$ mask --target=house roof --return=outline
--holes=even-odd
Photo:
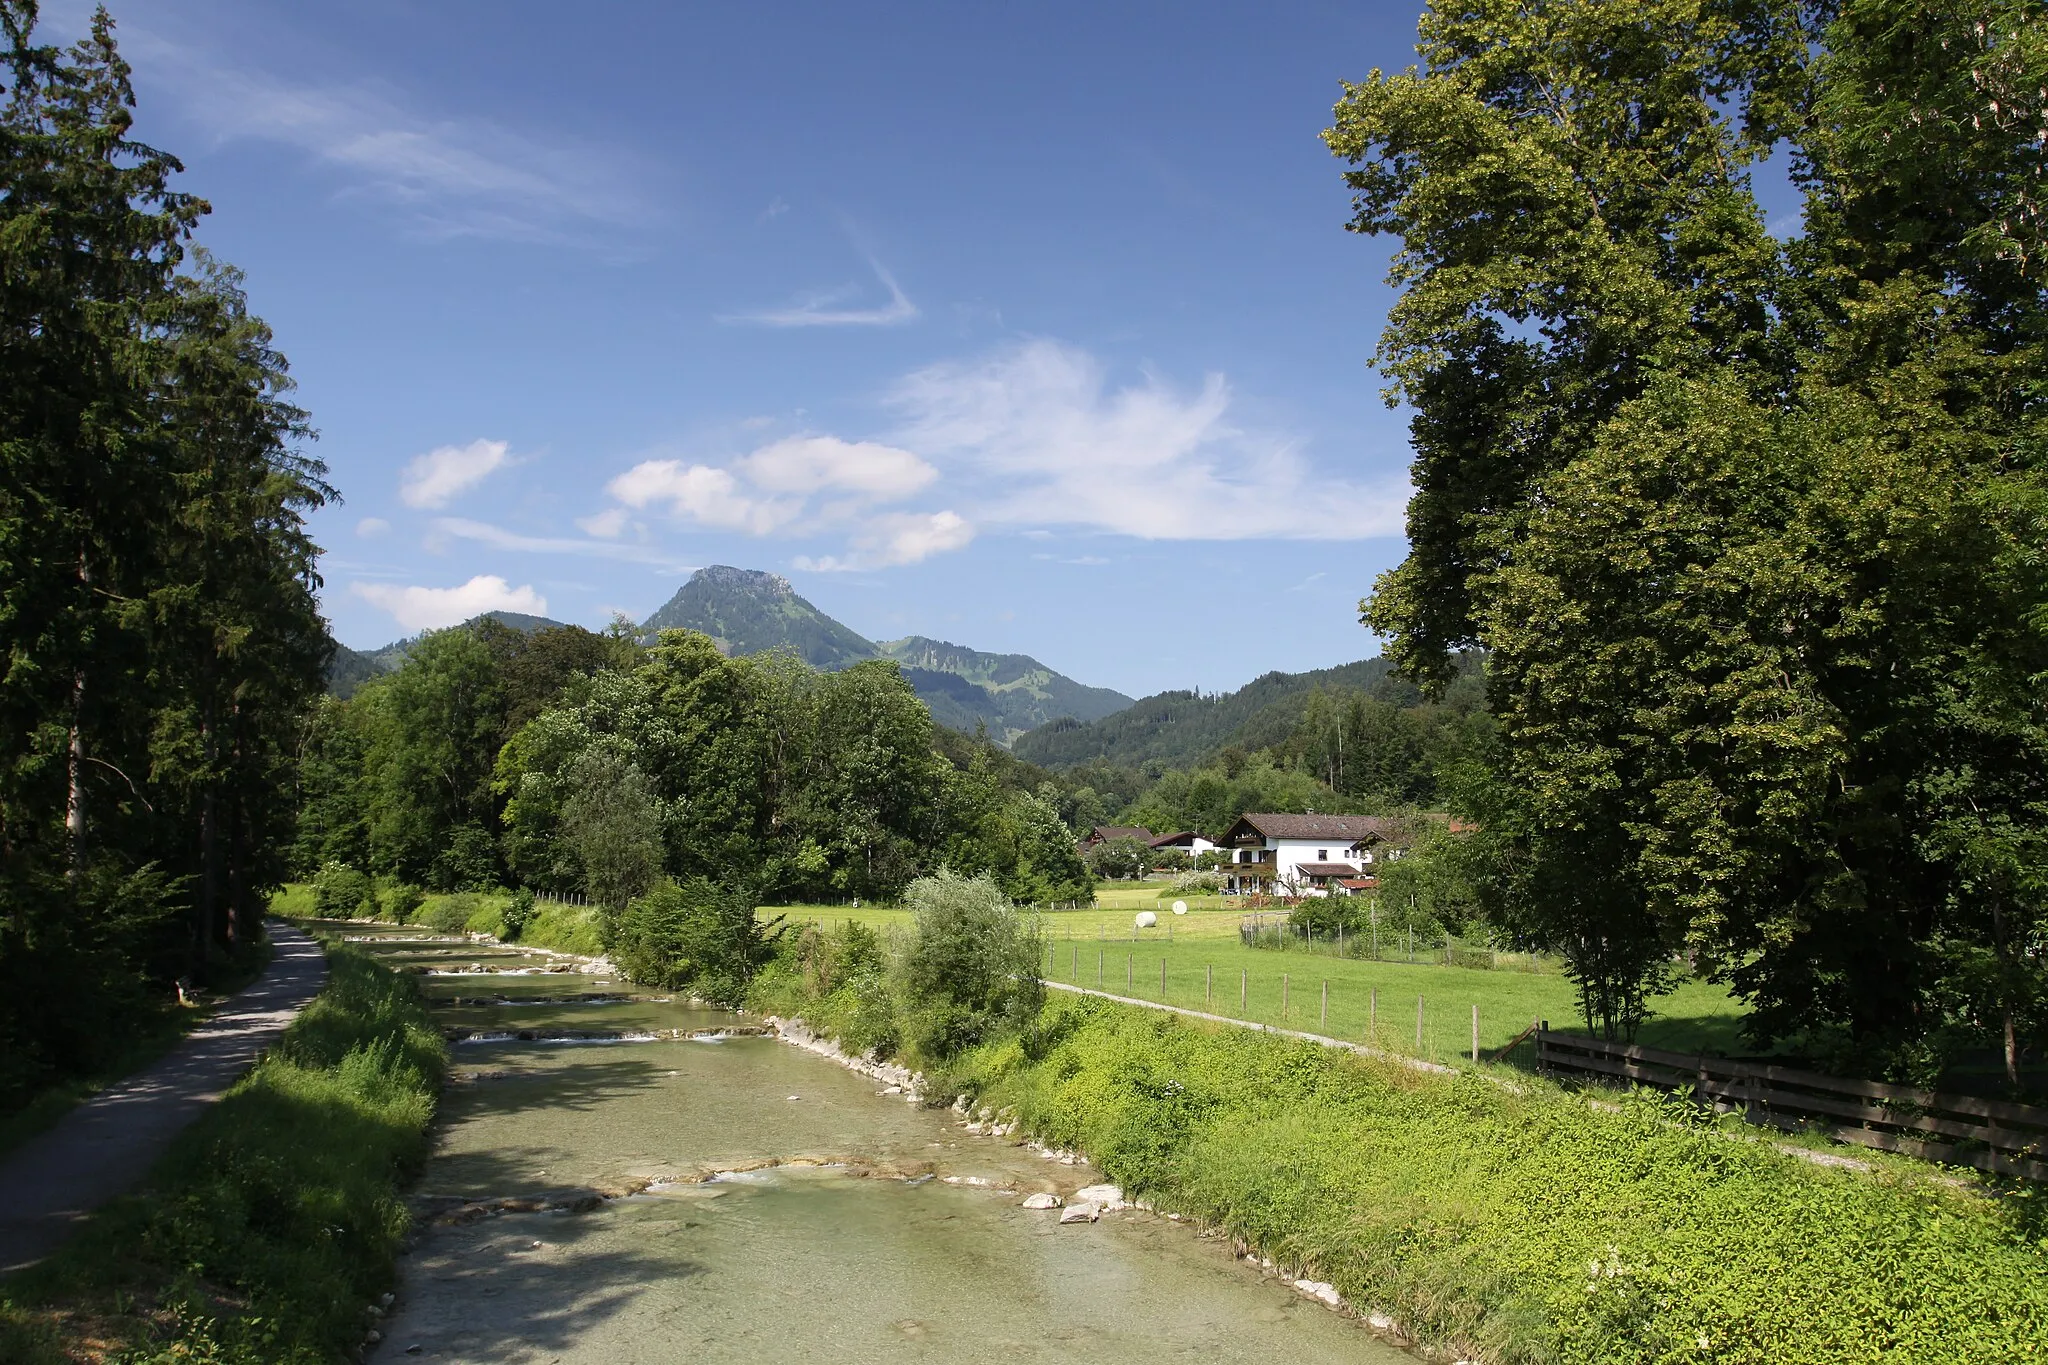
[[[1360,869],[1351,864],[1342,862],[1309,862],[1298,865],[1298,871],[1303,875],[1311,877],[1353,877],[1359,875]]]
[[[1189,845],[1203,836],[1191,831],[1183,831],[1174,833],[1159,835],[1149,840],[1154,848]]]
[[[1155,835],[1146,827],[1094,826],[1088,836],[1090,841],[1099,842],[1122,838],[1131,838],[1150,845]]]
[[[1377,888],[1377,878],[1373,876],[1364,876],[1340,879],[1339,885],[1349,890],[1363,890]]]
[[[1245,813],[1225,835],[1223,842],[1234,842],[1244,831],[1269,839],[1329,840],[1350,843],[1369,839],[1386,840],[1396,832],[1398,822],[1379,816],[1272,813]]]

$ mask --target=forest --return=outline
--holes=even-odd
[[[175,981],[227,982],[249,968],[272,891],[287,872],[302,721],[321,693],[332,642],[319,610],[317,554],[304,519],[333,496],[270,329],[249,310],[240,274],[193,240],[207,203],[172,186],[179,162],[133,139],[131,82],[105,15],[68,51],[36,41],[32,4],[0,4],[7,53],[0,127],[0,680],[0,1105],[53,1078],[115,1063],[147,1021],[163,1018]]]

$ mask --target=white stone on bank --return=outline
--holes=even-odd
[[[1099,1219],[1102,1209],[1096,1203],[1083,1201],[1067,1205],[1062,1211],[1059,1218],[1060,1224],[1079,1223],[1093,1223]]]

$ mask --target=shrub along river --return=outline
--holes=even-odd
[[[1102,1177],[1007,1139],[970,1134],[959,1114],[912,1105],[881,1082],[775,1038],[744,1033],[760,1020],[659,997],[516,950],[420,939],[404,929],[362,943],[390,966],[419,970],[454,1054],[435,1153],[417,1189],[421,1228],[371,1360],[595,1363],[873,1361],[1410,1361],[1348,1319],[1233,1260],[1228,1241],[1136,1209],[1062,1226],[1059,1212],[1022,1208],[1029,1193],[1068,1195]]]

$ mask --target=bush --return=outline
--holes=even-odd
[[[314,913],[318,918],[343,919],[355,917],[367,908],[374,910],[373,886],[368,875],[343,863],[330,861],[321,868],[314,878]]]
[[[901,1046],[900,1005],[890,979],[889,963],[879,934],[869,925],[848,921],[823,930],[810,926],[784,937],[773,971],[765,972],[750,1000],[765,1010],[802,1016],[812,1028],[837,1040],[848,1052],[885,1058],[893,1056]]]
[[[703,877],[666,884],[639,898],[611,921],[605,944],[607,953],[629,979],[670,989],[687,988],[701,998],[729,1005],[741,1004],[758,969],[772,957],[781,921],[763,926],[755,912],[756,898],[751,888],[715,883]]]
[[[481,898],[474,893],[462,892],[433,898],[413,919],[413,923],[424,925],[442,933],[461,933],[467,930],[469,920],[481,906]]]
[[[1090,870],[1100,877],[1115,879],[1129,879],[1141,876],[1150,864],[1153,851],[1145,843],[1127,836],[1106,840],[1093,846],[1087,853],[1086,862]]]
[[[536,898],[531,890],[522,888],[513,894],[509,902],[501,911],[501,920],[503,928],[503,939],[508,942],[517,942],[536,913]]]
[[[1176,848],[1153,850],[1150,859],[1153,870],[1179,873],[1184,873],[1193,869],[1194,859],[1189,850]]]
[[[419,886],[404,882],[398,882],[391,886],[384,899],[383,917],[395,923],[404,924],[409,923],[425,903],[426,893]]]
[[[1020,1032],[1038,1012],[1044,993],[1037,975],[1042,952],[1035,924],[1027,924],[991,880],[943,873],[912,882],[903,901],[915,914],[915,935],[903,961],[909,1040],[921,1057],[938,1061],[1000,1032]]]
[[[1223,884],[1221,875],[1210,871],[1187,871],[1180,874],[1175,878],[1172,888],[1172,894],[1182,896],[1196,896],[1221,894]]]

